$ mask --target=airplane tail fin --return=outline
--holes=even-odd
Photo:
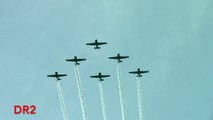
[[[100,47],[96,47],[93,49],[100,49]]]
[[[137,77],[142,77],[142,75],[138,75]]]

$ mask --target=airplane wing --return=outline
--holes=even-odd
[[[75,61],[75,59],[66,59],[66,61]]]
[[[47,75],[47,77],[56,77],[56,75]]]
[[[120,59],[129,58],[129,56],[120,56]]]
[[[99,75],[96,75],[92,76],[89,77],[93,78],[100,78],[100,76]]]
[[[96,43],[86,43],[86,45],[96,45]]]
[[[56,75],[59,77],[68,76],[66,74],[60,74]]]
[[[118,59],[118,57],[116,56],[114,57],[109,57],[109,59]]]
[[[140,73],[148,73],[150,71],[140,71]]]
[[[77,59],[77,61],[83,61],[87,59],[85,59]]]
[[[107,44],[107,42],[98,42],[97,45],[102,45]]]
[[[103,45],[108,43],[106,42],[96,42],[98,43],[92,42],[94,43],[86,43],[86,45],[95,45],[93,46],[98,45]]]
[[[134,74],[138,74],[138,71],[133,71],[131,72],[128,73]]]
[[[63,77],[68,75],[65,74],[60,74],[56,75],[47,75],[47,77]]]
[[[109,75],[101,75],[102,78],[109,77],[111,76]]]
[[[132,74],[144,73],[148,73],[150,71],[138,71],[140,72],[136,71],[131,71],[133,72],[128,72]]]

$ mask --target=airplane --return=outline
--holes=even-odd
[[[117,59],[119,61],[117,62],[122,62],[121,59],[125,59],[130,57],[128,56],[120,56],[119,52],[117,55],[118,56],[109,57],[109,59]]]
[[[150,72],[148,71],[141,71],[139,67],[137,70],[137,71],[128,72],[131,74],[138,74],[137,77],[142,77],[141,73],[142,74]]]
[[[96,46],[93,48],[96,49],[100,49],[100,47],[98,46],[103,45],[108,43],[106,42],[98,42],[97,38],[95,41],[95,42],[90,43],[86,43],[86,45]]]
[[[55,74],[49,75],[46,76],[49,77],[56,77],[57,80],[61,80],[60,77],[68,76],[65,74],[58,74],[58,72],[55,72]]]
[[[90,76],[92,78],[99,78],[101,83],[101,81],[103,81],[105,80],[101,78],[110,77],[110,75],[102,75],[100,72],[98,75]]]
[[[66,59],[66,61],[71,62],[75,62],[75,65],[79,65],[81,64],[77,62],[85,61],[87,59],[81,58],[77,58],[77,56],[74,56],[74,59]]]

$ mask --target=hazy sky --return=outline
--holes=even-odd
[[[65,59],[70,58],[76,55],[88,59],[79,66],[83,85],[89,120],[102,120],[102,115],[98,87],[98,82],[88,76],[101,72],[112,76],[105,80],[103,84],[108,120],[117,120],[121,119],[121,115],[119,101],[118,87],[116,75],[116,62],[108,59],[109,56],[113,56],[119,53],[130,56],[130,58],[121,64],[122,74],[124,85],[126,106],[127,120],[138,120],[138,113],[136,87],[136,77],[128,74],[128,72],[139,68],[151,71],[142,78],[142,83],[144,103],[144,120],[213,120],[213,78],[211,73],[213,66],[213,57],[212,53],[213,49],[213,13],[213,0],[100,0],[0,0],[0,53],[1,57],[0,72],[1,77],[0,92],[0,120],[62,120],[62,116],[54,79],[48,78],[45,76],[56,71],[69,75],[60,81],[69,118],[69,120],[80,120],[82,119],[74,72],[73,64],[65,62]],[[13,115],[13,107],[16,104],[21,105],[25,104],[29,105],[33,104],[37,106],[36,115]],[[91,47],[86,46],[85,43],[94,41],[96,39],[103,41],[107,41],[108,45],[104,46],[99,50],[95,50]]]

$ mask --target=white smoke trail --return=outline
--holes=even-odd
[[[75,68],[75,72],[76,76],[77,86],[79,94],[80,101],[82,113],[83,120],[87,120],[87,114],[86,107],[83,95],[83,91],[81,83],[80,75],[79,70],[77,65],[75,65],[74,68]]]
[[[56,82],[56,86],[58,95],[61,108],[62,112],[62,113],[64,120],[68,120],[66,116],[66,112],[64,111],[66,111],[65,108],[65,107],[63,103],[62,93],[61,93],[59,81],[57,79]]]
[[[66,118],[66,120],[68,120],[68,117],[66,109],[64,100],[63,95],[60,84],[58,81],[58,87],[60,92],[62,104],[64,109],[64,113]]]
[[[135,78],[137,79],[137,88],[138,102],[139,116],[139,120],[143,120],[143,107],[142,109],[143,103],[142,93],[141,82],[140,77]]]
[[[101,100],[102,110],[103,116],[103,120],[107,120],[106,112],[105,103],[103,89],[102,83],[100,80],[99,85],[100,98]]]
[[[117,72],[118,82],[119,90],[120,102],[121,108],[122,120],[126,120],[125,111],[124,96],[123,88],[123,84],[121,76],[120,65],[118,61],[117,66]]]

